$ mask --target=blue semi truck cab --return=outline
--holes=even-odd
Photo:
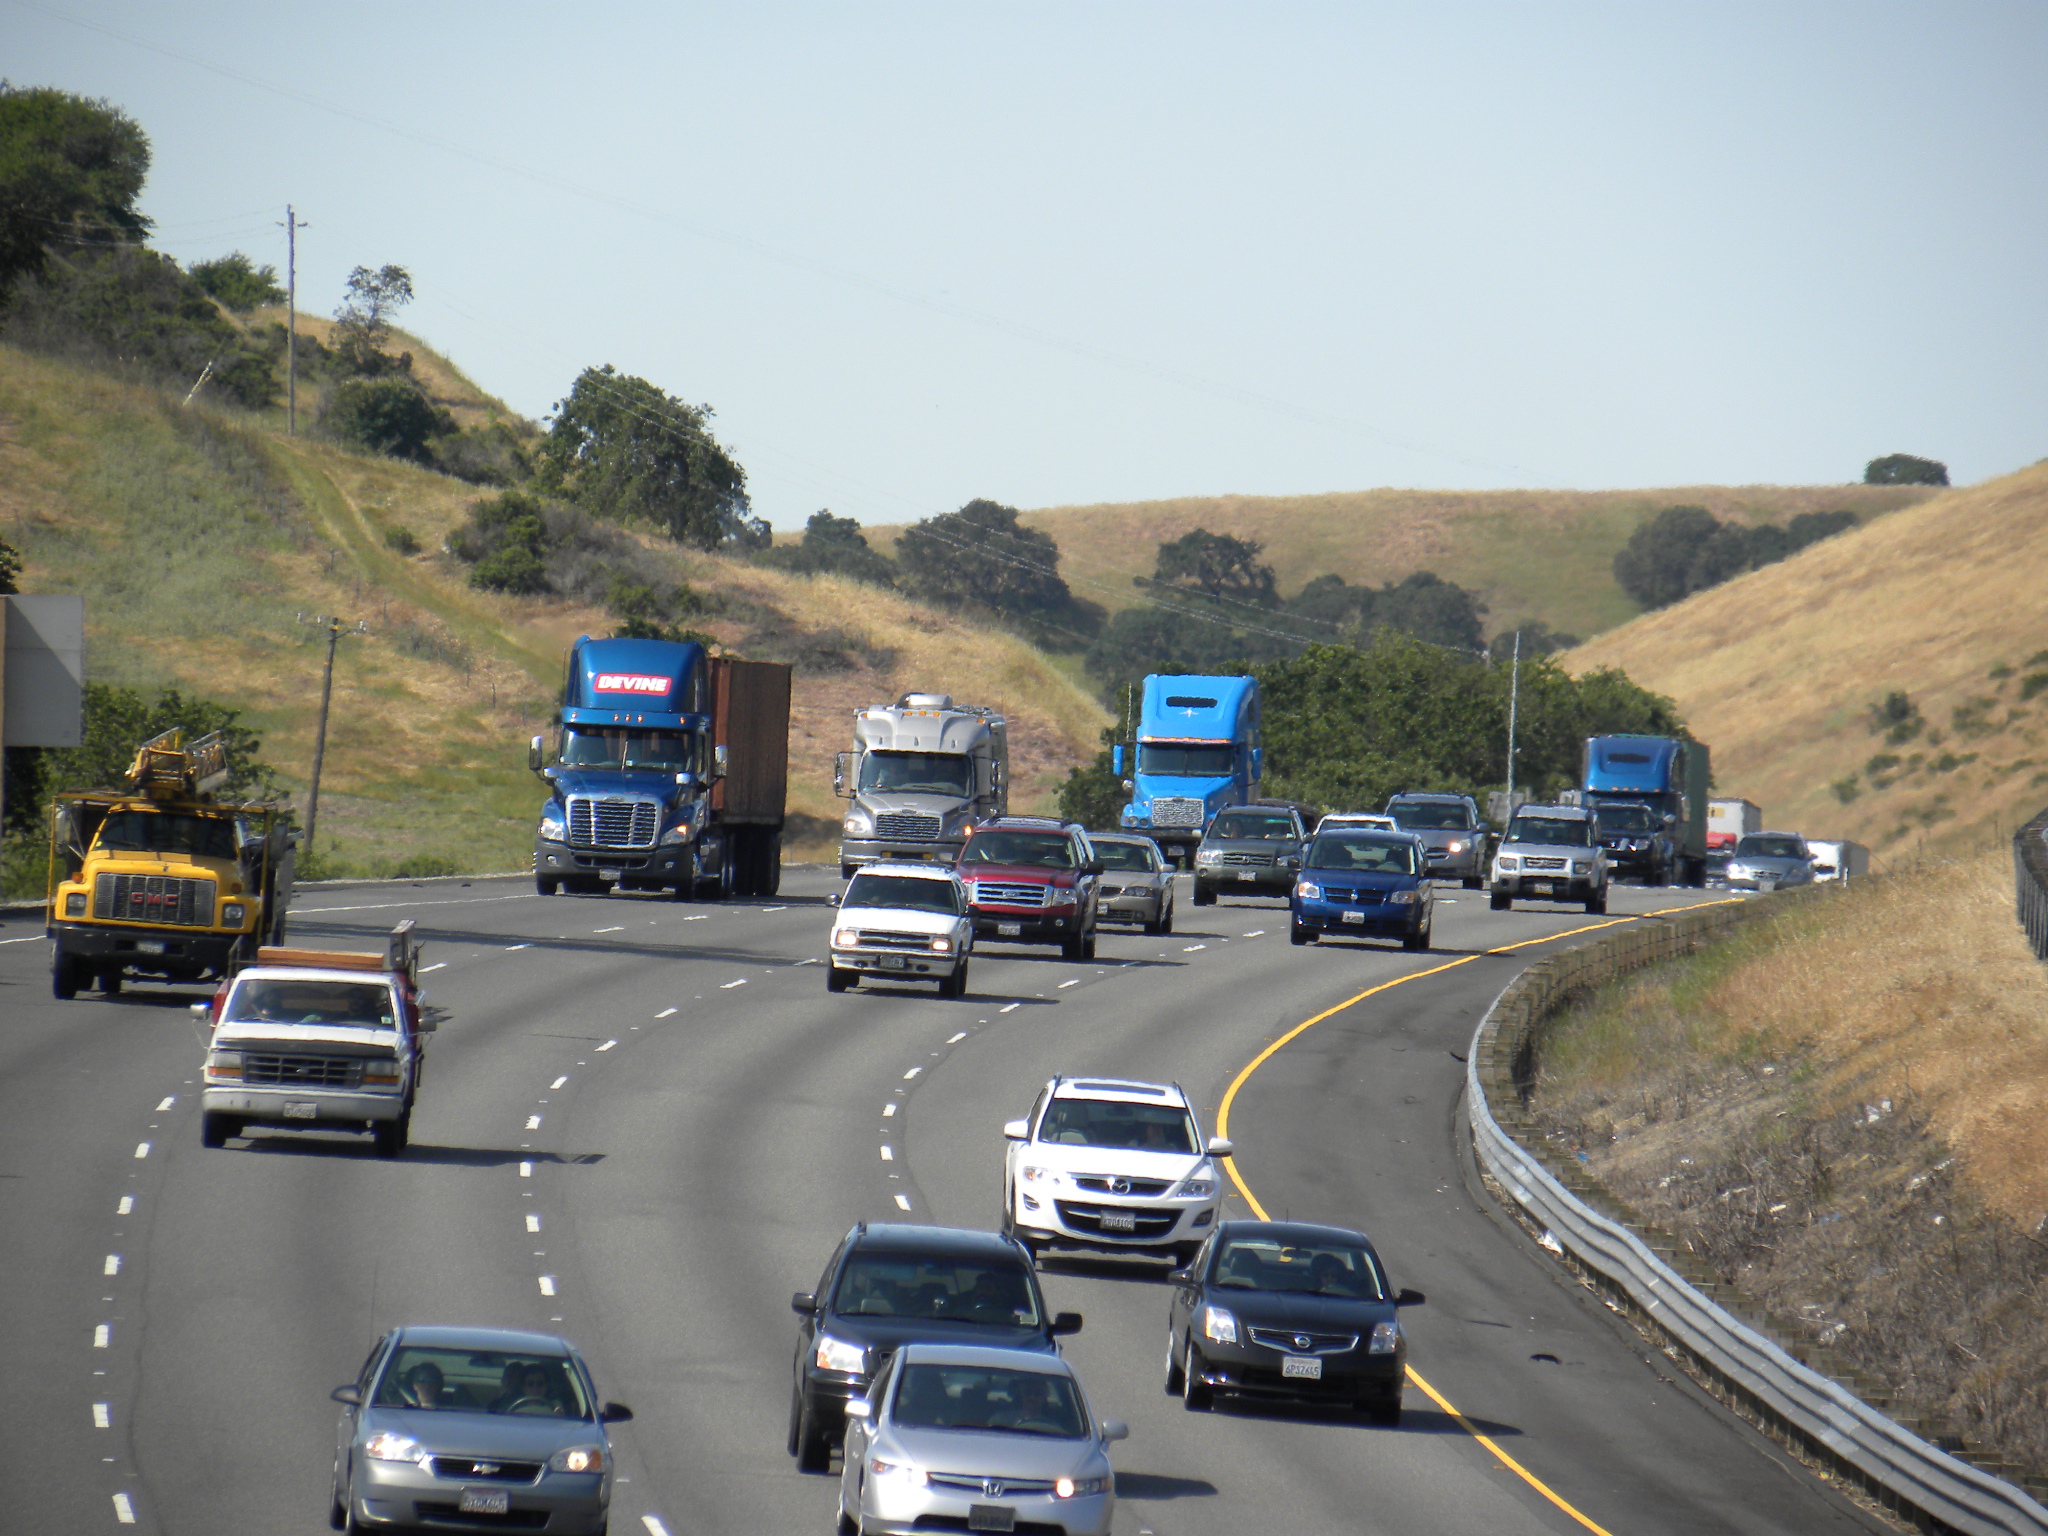
[[[1149,675],[1143,681],[1134,763],[1124,785],[1133,797],[1120,814],[1120,829],[1150,836],[1173,861],[1188,866],[1208,822],[1218,810],[1255,800],[1262,773],[1261,717],[1258,684],[1252,676]],[[1122,744],[1112,749],[1112,769],[1120,775],[1126,770]]]
[[[535,877],[539,893],[667,890],[678,898],[774,894],[778,881],[786,783],[790,668],[709,655],[697,642],[582,637],[571,647],[552,747],[541,735],[531,738],[528,764],[549,787],[536,830]]]
[[[1710,769],[1709,748],[1691,739],[1627,734],[1590,737],[1585,744],[1579,803],[1596,813],[1610,868],[1654,884],[1674,882],[1695,886],[1704,885]]]

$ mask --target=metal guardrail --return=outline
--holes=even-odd
[[[2037,958],[2048,962],[2048,810],[2044,810],[2020,828],[2014,837],[2016,888],[2016,914]]]
[[[1480,1164],[1571,1259],[1600,1277],[1610,1289],[1767,1422],[1830,1461],[1885,1502],[1971,1536],[2048,1536],[2048,1510],[2022,1489],[1947,1452],[1803,1361],[1788,1347],[1724,1308],[1678,1268],[1679,1256],[1627,1221],[1595,1209],[1598,1189],[1574,1170],[1554,1171],[1511,1133],[1530,1122],[1522,1110],[1546,1019],[1569,997],[1620,974],[1689,951],[1788,900],[1826,898],[1823,888],[1651,919],[1532,965],[1496,999],[1476,1031],[1467,1060],[1468,1115]],[[2036,831],[2036,894],[2048,889],[2048,850]]]

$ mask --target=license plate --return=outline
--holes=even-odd
[[[136,945],[136,950],[141,953],[160,955],[166,952],[166,942],[161,940],[139,940]]]
[[[885,955],[880,958],[880,963],[883,968],[898,970],[905,969],[908,964],[907,958],[899,955]]]
[[[1106,1211],[1100,1215],[1100,1228],[1106,1232],[1119,1232],[1134,1233],[1136,1224],[1134,1213],[1119,1211]]]
[[[607,880],[616,881],[622,878],[623,870],[616,868],[600,868],[598,872],[600,877]]]
[[[465,1488],[460,1495],[459,1512],[464,1513],[505,1515],[509,1513],[509,1491]]]
[[[1016,937],[1021,935],[1022,924],[1018,922],[999,922],[997,926],[998,935],[1004,937]]]
[[[1011,1532],[1015,1530],[1016,1512],[1011,1507],[971,1503],[966,1527],[971,1531]]]
[[[1282,1369],[1282,1378],[1320,1380],[1322,1373],[1322,1362],[1320,1358],[1309,1356],[1296,1356],[1283,1356]]]
[[[1362,924],[1364,919],[1364,913],[1355,911],[1344,911],[1342,915],[1342,921],[1346,923]]]
[[[1530,882],[1531,894],[1546,897],[1552,895],[1554,890],[1552,882],[1539,880]]]
[[[292,1119],[313,1119],[317,1117],[318,1107],[316,1103],[308,1102],[287,1102],[284,1106],[284,1117]]]
[[[1245,869],[1237,871],[1236,878],[1240,881],[1250,881],[1256,879],[1256,871],[1249,869]]]

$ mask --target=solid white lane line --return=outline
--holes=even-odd
[[[109,1324],[100,1324],[95,1327],[93,1342],[93,1347],[99,1349],[110,1348],[111,1328]]]
[[[133,1505],[128,1493],[118,1492],[113,1495],[113,1502],[118,1522],[124,1524],[134,1524],[136,1519]]]
[[[894,1102],[885,1104],[882,1112],[884,1117],[892,1117],[896,1112],[898,1107]]]
[[[741,978],[734,981],[721,985],[720,990],[728,990],[742,986],[748,983],[746,978]]]
[[[46,935],[32,935],[24,937],[0,940],[0,944],[14,944],[26,942],[37,942],[45,940]]]
[[[949,1045],[958,1043],[966,1038],[966,1031],[956,1033],[945,1042]]]
[[[164,1098],[155,1109],[159,1113],[170,1110],[175,1104],[177,1096],[173,1095]]]
[[[907,1081],[913,1079],[919,1075],[923,1069],[921,1066],[909,1069],[904,1075],[904,1080]]]
[[[110,1254],[106,1256],[103,1273],[108,1276],[118,1275],[122,1261],[120,1254]]]
[[[554,1296],[556,1292],[555,1279],[551,1276],[543,1275],[538,1278],[539,1289],[544,1296]]]
[[[556,1078],[551,1085],[551,1091],[558,1090],[564,1086],[568,1080],[567,1074]]]
[[[1056,990],[1063,989],[1079,984],[1081,978],[1074,978],[1059,984]]]
[[[526,1122],[525,1129],[530,1130],[538,1129],[542,1122],[543,1117],[539,1114],[534,1114],[529,1116]]]
[[[93,1420],[96,1428],[106,1429],[111,1427],[111,1411],[110,1404],[102,1402],[93,1404]]]
[[[530,1161],[522,1161],[519,1166],[519,1176],[522,1178],[532,1178],[533,1163]]]
[[[907,1196],[899,1192],[894,1197],[896,1204],[902,1209],[907,1211],[912,1209],[911,1202]]]
[[[880,1156],[883,1161],[894,1161],[893,1148],[885,1144],[880,1147]]]
[[[1021,1002],[1014,1002],[997,1011],[1000,1013],[1006,1014],[1021,1006]]]
[[[420,974],[425,974],[445,967],[449,963],[444,961],[420,969]]]
[[[603,1044],[596,1048],[599,1052],[607,1051],[615,1046],[619,1043],[616,1039],[610,1039]]]
[[[658,1516],[650,1513],[642,1515],[642,1522],[650,1536],[670,1536],[668,1529]]]
[[[132,1214],[134,1207],[134,1197],[123,1195],[117,1206],[117,1214],[124,1215]]]
[[[678,1012],[678,1008],[672,1006],[655,1015],[656,1020],[662,1019],[672,1016]]]
[[[151,1142],[145,1141],[139,1143],[134,1154],[136,1159],[146,1159],[151,1149]]]
[[[533,1213],[528,1213],[525,1218],[527,1231],[531,1233],[539,1233],[542,1229],[542,1219],[540,1215]]]

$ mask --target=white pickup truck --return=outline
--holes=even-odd
[[[392,932],[384,954],[263,947],[255,963],[224,982],[211,1003],[194,1003],[193,1012],[211,1016],[212,1030],[205,1061],[202,1097],[202,1142],[217,1149],[252,1126],[369,1132],[379,1156],[396,1157],[406,1146],[423,1065],[424,1037],[436,1027],[417,985],[419,947],[409,919]]]

